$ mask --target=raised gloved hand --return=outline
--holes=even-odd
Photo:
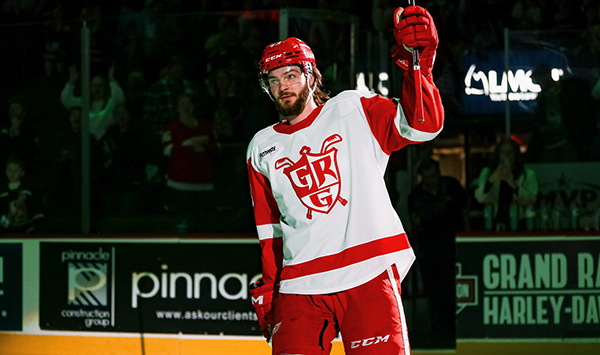
[[[422,74],[426,77],[430,75],[434,64],[436,52],[439,41],[437,31],[432,17],[426,9],[418,6],[410,6],[406,8],[399,7],[395,12],[394,17],[394,29],[393,33],[397,43],[395,50],[392,56],[396,61],[397,64],[405,70],[409,71],[413,69],[412,49],[416,47],[419,51],[419,62]]]
[[[267,341],[270,341],[273,327],[273,319],[272,302],[277,292],[273,284],[264,284],[262,279],[250,285],[249,290],[251,298],[263,335]]]

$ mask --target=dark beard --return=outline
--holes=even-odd
[[[291,107],[285,108],[280,104],[279,100],[276,100],[275,103],[277,111],[284,117],[297,116],[302,112],[305,106],[309,96],[308,86],[306,85],[301,91],[297,97],[296,101]]]

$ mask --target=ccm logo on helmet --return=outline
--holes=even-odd
[[[275,55],[266,59],[265,58],[265,63],[275,59],[279,58],[283,56],[283,54],[277,54],[279,55]]]
[[[351,343],[351,348],[357,348],[362,346],[363,347],[386,342],[389,340],[390,334],[389,334],[385,336],[380,336],[364,339],[365,340],[353,341]]]

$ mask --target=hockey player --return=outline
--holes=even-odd
[[[269,45],[263,52],[259,66],[260,84],[275,103],[277,110],[287,119],[257,132],[247,149],[247,162],[256,224],[262,250],[262,279],[251,286],[251,296],[264,336],[272,342],[273,354],[329,354],[335,337],[341,331],[346,354],[409,354],[410,350],[400,293],[400,284],[415,258],[401,223],[389,199],[383,177],[390,153],[407,145],[432,140],[441,131],[443,124],[443,106],[431,75],[438,39],[431,14],[421,7],[411,6],[395,11],[394,32],[398,47],[394,54],[397,63],[406,69],[401,99],[388,99],[369,92],[345,91],[330,100],[321,89],[321,75],[316,67],[313,53],[307,44],[296,38],[291,38]],[[422,87],[415,88],[410,49],[419,48]],[[422,90],[423,117],[415,116],[416,90]]]

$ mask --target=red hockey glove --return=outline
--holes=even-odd
[[[405,9],[400,7],[395,11],[394,18],[394,23],[395,27],[393,32],[397,43],[395,50],[392,56],[396,61],[397,64],[405,70],[412,71],[412,48],[418,48],[419,52],[419,63],[421,67],[421,71],[425,77],[429,76],[433,67],[437,48],[439,41],[437,31],[432,17],[426,9],[418,6],[410,6]]]
[[[272,302],[277,293],[273,284],[264,284],[262,279],[250,285],[249,290],[252,302],[264,337],[269,341],[271,336],[271,332],[273,328],[273,319]]]

